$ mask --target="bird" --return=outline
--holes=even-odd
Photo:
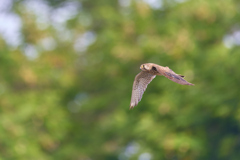
[[[176,74],[175,72],[171,70],[168,66],[164,67],[157,64],[151,63],[145,63],[140,66],[141,72],[135,76],[135,78],[133,84],[131,99],[130,105],[130,109],[134,108],[140,101],[142,98],[142,96],[147,87],[147,86],[156,76],[157,75],[161,76],[162,75],[173,81],[182,85],[195,85],[191,83],[190,83],[185,80],[183,75]]]

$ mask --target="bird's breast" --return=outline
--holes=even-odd
[[[156,71],[152,70],[150,70],[149,73],[153,75],[162,75],[162,74]]]

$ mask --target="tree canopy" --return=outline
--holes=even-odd
[[[0,159],[15,159],[24,160],[28,159],[45,160],[57,159],[82,160],[154,160],[162,159],[171,160],[239,160],[240,156],[240,89],[239,85],[240,73],[240,14],[239,10],[240,2],[236,0],[131,0],[20,0],[2,0],[0,7],[0,105]],[[149,62],[164,66],[168,66],[177,73],[184,75],[186,80],[196,85],[194,86],[182,86],[163,77],[158,76],[149,84],[140,103],[134,109],[129,110],[132,87],[134,77],[140,72],[139,68],[141,64]]]

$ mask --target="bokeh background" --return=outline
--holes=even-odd
[[[0,0],[0,159],[13,160],[50,160],[54,159],[65,160],[202,160],[240,160],[240,154],[240,6],[240,0],[63,0]],[[132,86],[135,75],[140,72],[139,65],[148,62],[152,62],[164,66],[168,66],[177,73],[185,75],[187,80],[196,86],[182,86],[163,77],[156,77],[148,87],[140,104],[131,111],[129,108]]]

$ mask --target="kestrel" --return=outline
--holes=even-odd
[[[168,67],[167,66],[165,67],[152,63],[145,63],[140,66],[140,68],[142,71],[138,74],[136,76],[134,80],[132,91],[132,93],[130,105],[130,109],[137,105],[138,103],[141,99],[143,94],[146,89],[148,84],[157,76],[155,75],[162,75],[175,82],[184,85],[195,85],[191,83],[190,83],[183,79],[184,76],[180,75],[177,74]]]

